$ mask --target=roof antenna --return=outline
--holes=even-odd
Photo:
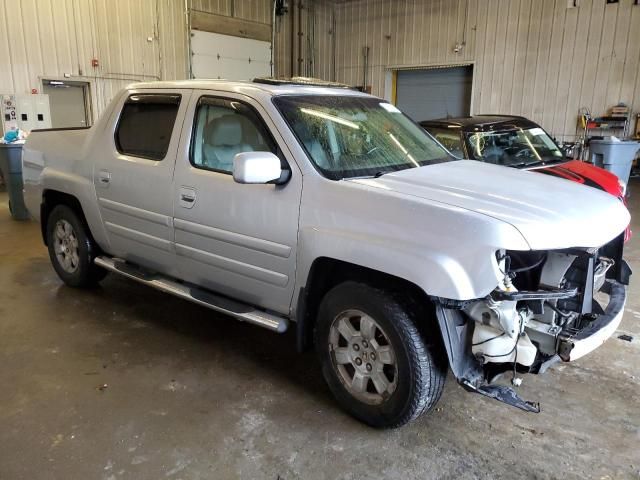
[[[446,117],[447,119],[452,118],[452,117],[449,112],[448,108],[448,104],[446,95],[444,95],[443,97],[444,107],[445,105]]]

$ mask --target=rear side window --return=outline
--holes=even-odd
[[[123,107],[115,134],[115,142],[118,151],[123,154],[159,161],[166,156],[181,99],[181,95],[163,94],[135,94],[128,97]]]

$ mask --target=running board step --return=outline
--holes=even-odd
[[[162,275],[148,272],[126,262],[122,260],[103,256],[95,258],[94,263],[98,266],[149,286],[233,317],[241,321],[245,321],[279,333],[285,332],[288,327],[288,319],[259,310],[251,306],[218,295],[197,287],[178,282]]]

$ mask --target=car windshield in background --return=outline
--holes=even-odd
[[[465,133],[470,157],[477,160],[495,164],[522,168],[554,162],[563,161],[565,156],[555,143],[543,129],[537,128],[519,129],[501,131]]]
[[[394,106],[379,99],[368,97],[301,95],[275,97],[274,102],[318,169],[327,177],[335,180],[366,176],[377,176],[390,172],[455,160],[441,146]]]

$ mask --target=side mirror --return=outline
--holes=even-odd
[[[233,178],[237,183],[248,184],[264,184],[276,181],[280,179],[282,174],[281,161],[277,156],[270,152],[246,152],[236,154],[233,161]]]

